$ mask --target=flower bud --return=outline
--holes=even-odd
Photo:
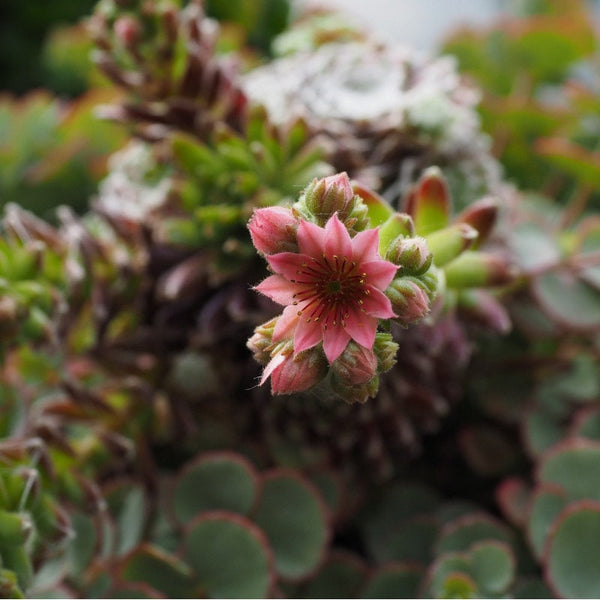
[[[253,244],[261,254],[267,255],[285,252],[297,252],[298,248],[296,234],[298,223],[291,210],[284,207],[275,206],[255,210],[248,225]]]
[[[394,280],[387,289],[385,293],[391,301],[393,309],[397,316],[396,321],[402,325],[405,326],[420,320],[428,314],[430,310],[430,301],[427,293],[418,283],[417,279],[410,277],[399,277]]]
[[[301,213],[305,213],[308,218],[320,226],[324,226],[327,221],[336,213],[348,229],[363,230],[368,223],[367,214],[367,208],[360,197],[355,194],[346,173],[340,173],[320,179],[316,179],[308,185],[298,203],[298,207]]]
[[[377,371],[381,374],[391,369],[396,362],[396,357],[399,346],[393,339],[390,333],[377,332],[373,349],[376,357],[377,357]]]
[[[346,186],[347,175],[344,172],[343,176],[336,175],[318,180],[314,180],[305,190],[304,202],[311,214],[315,216],[324,223],[335,213],[346,216],[348,212],[348,205],[354,195],[349,185],[349,179]]]
[[[330,380],[330,385],[333,391],[348,403],[365,403],[369,398],[373,398],[377,393],[379,386],[379,377],[375,376],[368,382],[360,384],[350,384],[342,379],[334,375]]]
[[[414,237],[415,233],[414,224],[411,217],[406,213],[398,213],[396,212],[387,218],[379,228],[379,252],[381,256],[385,256],[391,244],[399,238],[410,237]]]
[[[281,361],[278,355],[274,358],[279,364],[274,368],[270,374],[271,378],[271,392],[274,394],[289,394],[304,391],[312,387],[324,378],[327,372],[327,362],[321,349],[317,348],[313,348],[299,353],[294,356],[292,353],[286,354]]]
[[[390,246],[387,251],[385,258],[397,265],[399,265],[403,268],[402,273],[410,275],[420,275],[426,272],[430,267],[432,262],[433,256],[429,249],[426,241],[423,237],[405,238],[398,237]]]
[[[274,328],[278,318],[274,318],[269,321],[260,325],[255,328],[254,333],[247,341],[247,348],[253,353],[255,360],[261,364],[266,365],[271,358],[271,356],[269,348],[273,346],[272,337]]]
[[[332,371],[336,377],[345,382],[353,385],[366,383],[375,377],[377,373],[377,360],[374,351],[351,341],[339,357],[335,360],[331,366]]]

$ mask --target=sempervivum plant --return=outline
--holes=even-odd
[[[226,58],[221,51],[246,39],[259,46],[280,26],[262,27],[259,12],[283,3],[266,0],[239,14],[245,3],[156,0],[101,0],[91,22],[98,62],[122,95],[102,114],[129,126],[135,139],[110,160],[110,172],[84,216],[61,208],[54,227],[11,205],[6,212],[0,246],[0,320],[2,343],[0,478],[0,595],[87,597],[530,597],[534,595],[597,595],[599,432],[597,218],[578,219],[581,203],[561,217],[518,196],[496,194],[497,166],[488,153],[474,111],[476,97],[447,60],[423,60],[409,53],[374,44],[335,20],[307,21],[277,44],[291,55],[240,77],[237,67],[261,60],[245,46]],[[255,82],[274,78],[281,84],[262,106],[253,106]],[[225,37],[205,12],[235,21],[256,19],[242,30],[228,23]],[[281,120],[271,102],[286,102],[289,112]]]
[[[421,449],[422,435],[436,431],[454,403],[461,395],[461,379],[472,351],[465,324],[476,323],[490,331],[505,333],[510,327],[510,319],[492,292],[510,282],[514,274],[504,257],[478,248],[492,230],[498,206],[488,197],[453,217],[447,185],[437,169],[425,173],[406,198],[407,213],[396,212],[382,199],[359,184],[352,188],[344,174],[311,183],[290,210],[282,207],[259,209],[248,224],[255,246],[266,257],[274,273],[256,287],[284,307],[282,315],[258,327],[248,343],[258,361],[265,365],[261,385],[270,376],[272,393],[292,396],[268,398],[259,390],[255,390],[255,423],[263,430],[273,457],[283,463],[333,467],[350,480],[381,481],[393,477],[402,463]],[[362,269],[355,248],[367,250],[369,237],[378,244]],[[383,291],[390,302],[365,300],[370,296],[379,297],[371,285]],[[346,315],[353,315],[360,325],[348,324]],[[336,398],[364,405],[350,407]]]
[[[327,43],[310,52],[300,52],[273,61],[248,73],[244,79],[244,89],[251,98],[265,105],[272,120],[282,124],[295,117],[304,118],[313,132],[324,135],[328,142],[328,159],[336,168],[396,199],[413,183],[423,169],[434,164],[444,167],[459,202],[463,204],[493,189],[499,182],[499,168],[489,151],[489,142],[481,132],[476,108],[478,93],[461,79],[450,56],[427,60],[408,49],[389,47],[367,40],[359,43]]]

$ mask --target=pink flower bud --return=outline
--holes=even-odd
[[[396,321],[405,326],[420,320],[428,314],[430,310],[430,300],[425,290],[411,277],[401,277],[395,279],[387,289],[385,294],[391,299],[392,307],[397,316]]]
[[[355,195],[347,174],[344,172],[324,178],[313,180],[304,191],[299,203],[305,210],[300,210],[321,227],[336,213],[341,221],[345,223],[347,227],[353,227],[358,220],[362,223],[357,230],[364,229],[367,208],[359,197]]]
[[[346,383],[354,385],[366,383],[376,376],[378,363],[375,354],[372,350],[354,342],[350,342],[337,360],[333,363],[331,367],[336,376]]]
[[[296,232],[298,227],[298,222],[289,208],[275,206],[255,210],[248,225],[253,243],[259,252],[265,255],[269,255],[284,252],[298,252]]]
[[[271,393],[276,394],[289,394],[304,391],[312,387],[325,377],[327,370],[327,362],[321,350],[313,348],[294,355],[290,352],[286,354],[282,352],[275,355],[265,369],[261,382],[262,384],[270,374],[271,380]]]
[[[342,196],[346,202],[350,202],[355,195],[349,178],[346,172],[342,172],[324,178],[325,188],[325,194],[329,193],[331,190],[335,190],[336,194]]]

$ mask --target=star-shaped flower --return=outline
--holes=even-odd
[[[352,339],[365,348],[372,349],[379,320],[395,317],[390,301],[383,293],[394,277],[398,267],[378,255],[379,234],[377,228],[360,232],[352,238],[335,213],[323,228],[306,221],[300,221],[297,232],[299,252],[285,252],[269,255],[267,259],[274,273],[255,288],[285,308],[273,331],[273,343],[293,337],[294,355],[322,343],[325,354],[330,364],[338,358]]]

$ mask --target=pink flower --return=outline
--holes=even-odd
[[[390,301],[383,292],[393,279],[398,267],[380,257],[378,253],[378,229],[362,230],[353,239],[335,213],[323,228],[306,221],[300,221],[297,232],[299,253],[285,252],[266,257],[274,273],[255,288],[286,308],[278,320],[273,333],[273,342],[293,338],[295,354],[316,346],[321,342],[329,364],[337,359],[352,339],[365,348],[372,348],[379,319],[395,317]]]
[[[253,243],[257,250],[264,255],[268,255],[281,252],[297,250],[296,233],[298,222],[289,208],[275,206],[255,210],[249,223],[248,226]]]

